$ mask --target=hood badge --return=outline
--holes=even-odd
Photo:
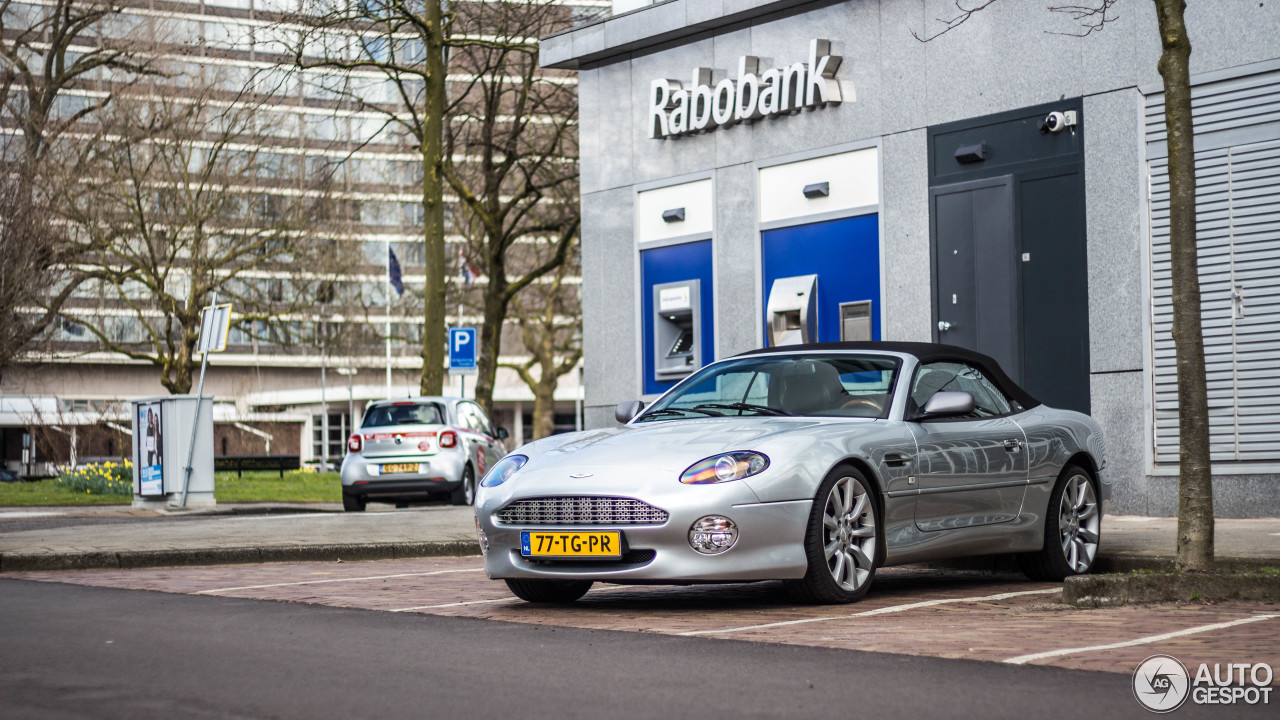
[[[569,475],[570,478],[575,479],[582,479],[592,477],[594,473],[586,472],[577,472]]]

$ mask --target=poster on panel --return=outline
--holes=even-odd
[[[157,402],[140,404],[136,406],[138,412],[136,437],[138,444],[137,454],[139,465],[140,489],[139,494],[145,496],[164,495],[163,476],[162,405]]]

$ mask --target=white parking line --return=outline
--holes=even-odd
[[[482,604],[490,604],[504,602],[512,602],[512,604],[523,604],[524,600],[514,597],[505,597],[496,599],[455,602],[442,604],[402,608],[389,610],[388,612],[404,612],[420,610],[444,608]],[[618,585],[614,586],[593,588],[589,593],[593,596],[603,592],[622,590],[635,590],[635,586]]]
[[[1227,622],[1195,627],[1154,636],[1150,636],[1122,642],[1093,646],[1062,649],[1019,656],[1002,661],[1011,664],[1025,664],[1033,661],[1070,654],[1115,649],[1153,643],[1168,639],[1211,631],[1280,617],[1280,615],[1271,614],[1250,617]]]
[[[901,612],[921,608],[957,603],[996,601],[1015,597],[1056,593],[1061,593],[1060,587],[1051,589],[1011,592],[986,596],[940,599],[886,607],[847,615],[829,616],[786,621],[723,629],[690,631],[679,634],[683,636],[722,634],[824,621],[862,617]]]
[[[361,577],[349,578],[338,578],[245,586],[211,589],[199,591],[193,594],[209,594],[234,591],[314,584],[335,583],[410,577],[428,576],[453,573],[472,572],[481,572],[484,568],[473,568],[469,569],[462,569],[444,570],[416,573],[408,573]]]
[[[455,607],[482,604],[487,604],[509,602],[524,602],[518,598],[512,597],[505,597],[496,599],[468,601],[431,605],[402,608],[389,610],[389,612],[405,612],[421,610]]]

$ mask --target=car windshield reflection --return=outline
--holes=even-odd
[[[806,416],[886,418],[901,360],[888,356],[841,354],[782,357],[771,355],[742,358],[715,365],[700,372],[675,391],[645,410],[636,423],[697,417],[746,416]]]

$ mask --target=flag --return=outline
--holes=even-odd
[[[482,274],[478,267],[467,259],[464,251],[460,249],[460,255],[461,275],[465,286],[468,287]]]
[[[390,284],[394,287],[398,294],[398,296],[402,296],[404,291],[404,287],[402,279],[402,268],[393,250],[388,246],[389,257],[388,270]]]

